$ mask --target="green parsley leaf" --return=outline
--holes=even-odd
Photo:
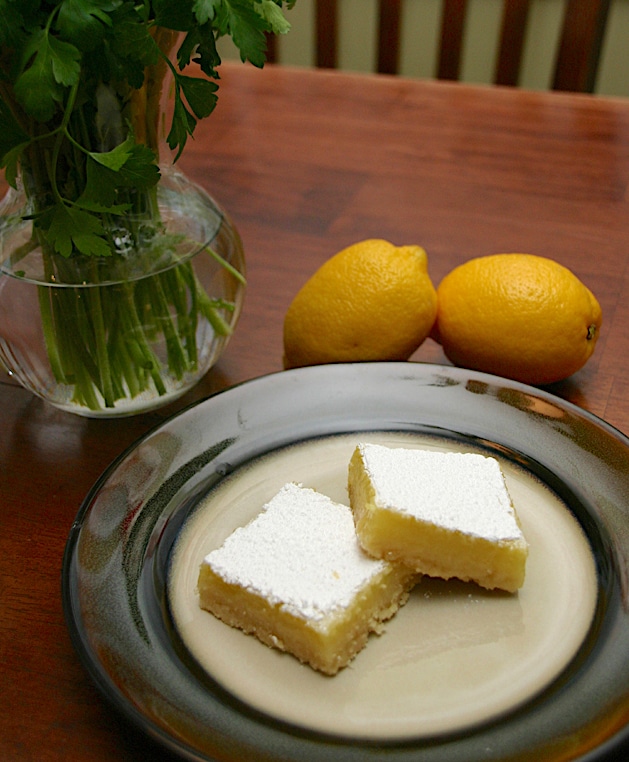
[[[70,41],[83,51],[91,51],[100,43],[108,27],[112,27],[112,20],[108,14],[120,6],[124,0],[61,0],[55,27],[65,39]]]
[[[98,218],[88,212],[61,204],[57,204],[53,210],[47,233],[47,237],[49,242],[59,254],[66,258],[71,256],[75,248],[84,255],[109,256],[111,252],[108,242],[102,237],[105,232],[101,223]]]
[[[193,28],[195,23],[191,0],[153,0],[153,7],[155,15],[155,23],[160,26],[179,31],[187,31]]]
[[[197,77],[191,77],[182,75],[178,75],[177,80],[192,111],[197,118],[202,119],[210,115],[216,106],[217,100],[216,92],[218,89],[218,85],[211,81]]]
[[[176,162],[184,149],[188,136],[192,135],[197,123],[196,117],[200,119],[207,117],[213,110],[217,101],[216,93],[218,86],[214,82],[197,77],[191,77],[174,72],[175,82],[175,99],[173,119],[170,131],[167,137],[168,146],[173,150],[177,149]],[[181,95],[184,95],[190,110],[186,106]]]
[[[24,49],[23,53],[26,66],[15,83],[15,95],[28,114],[41,121],[46,121],[51,119],[56,109],[56,104],[63,100],[64,88],[71,87],[77,83],[81,72],[80,62],[81,56],[79,52],[72,44],[59,40],[48,33],[46,29],[40,29],[32,35]]]
[[[113,149],[107,152],[90,152],[89,155],[92,159],[115,172],[119,171],[131,155],[134,143],[133,138],[130,137]]]
[[[56,110],[57,103],[61,101],[63,96],[63,88],[57,81],[53,72],[51,53],[46,30],[40,29],[33,34],[24,49],[25,64],[27,68],[22,71],[15,84],[15,94],[18,101],[29,115],[40,121],[47,121],[51,119]],[[32,62],[27,64],[33,55]]]
[[[264,18],[268,23],[272,32],[276,34],[285,34],[290,31],[291,25],[285,17],[280,7],[272,0],[261,0],[255,7],[256,12]]]
[[[213,29],[208,23],[200,27],[196,27],[186,35],[177,53],[179,67],[183,70],[191,61],[193,57],[203,73],[214,79],[218,78],[217,67],[221,64],[221,59],[217,49]]]
[[[91,154],[87,159],[85,166],[86,177],[86,181],[83,193],[80,198],[83,204],[87,200],[107,207],[111,207],[116,203],[117,189],[117,182],[116,173],[93,159]]]
[[[151,149],[144,145],[134,143],[131,150],[129,157],[119,170],[120,181],[123,186],[141,190],[148,190],[153,187],[158,183],[160,176],[159,168],[156,163],[156,158],[154,153]]]
[[[175,98],[173,118],[171,128],[167,136],[167,143],[172,150],[178,149],[174,161],[177,161],[184,149],[188,136],[193,134],[197,122],[193,115],[187,110],[181,98],[178,88],[175,93]]]
[[[202,25],[213,20],[223,0],[194,0],[193,5],[193,11],[198,21]]]
[[[81,56],[78,50],[70,43],[64,42],[49,35],[46,39],[48,44],[53,75],[56,82],[65,87],[71,87],[77,82],[80,76],[80,64]]]
[[[112,27],[108,29],[100,45],[89,58],[89,66],[95,78],[107,82],[122,82],[126,80],[131,87],[138,89],[143,85],[146,67],[155,64],[159,58],[160,53],[148,26],[136,8],[126,3],[111,13]]]
[[[90,152],[86,162],[86,185],[78,203],[84,207],[94,205],[113,209],[119,201],[120,191],[131,188],[144,192],[155,186],[159,180],[160,174],[153,151],[146,146],[134,143],[131,137],[121,145],[107,153]]]
[[[250,61],[254,66],[261,68],[264,64],[266,55],[266,40],[265,33],[268,29],[263,18],[253,9],[251,3],[247,3],[243,0],[224,0],[224,5],[227,16],[228,26],[233,40],[240,52],[241,61]]]
[[[40,0],[0,0],[0,49],[15,50],[16,46],[21,45],[25,35],[25,31],[35,26],[39,26]]]

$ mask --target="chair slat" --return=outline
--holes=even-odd
[[[465,22],[467,7],[467,0],[444,0],[443,5],[437,78],[448,80],[458,80],[460,75]]]
[[[517,86],[519,82],[524,43],[530,6],[530,0],[505,0],[503,12],[499,47],[494,81],[496,85]]]
[[[276,35],[269,33],[265,34],[266,40],[266,61],[269,63],[275,63],[278,61],[277,40]]]
[[[379,0],[379,9],[378,60],[377,69],[379,73],[397,74],[399,67],[400,41],[401,0]]]
[[[337,0],[318,0],[316,6],[316,16],[315,20],[316,34],[316,65],[320,68],[336,68],[337,64],[337,41],[338,31],[337,4]]]
[[[610,0],[568,0],[565,10],[564,22],[556,61],[554,78],[552,87],[556,90],[587,92],[593,92],[596,82],[599,60],[610,8]]]

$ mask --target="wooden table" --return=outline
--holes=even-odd
[[[320,263],[345,245],[370,236],[425,246],[435,284],[454,266],[474,256],[504,251],[524,251],[552,257],[571,268],[597,295],[604,313],[602,335],[589,365],[568,380],[550,387],[552,392],[583,407],[629,433],[629,103],[575,95],[524,92],[390,78],[268,67],[262,71],[233,64],[224,66],[217,112],[199,127],[180,164],[226,206],[242,234],[248,259],[248,295],[238,330],[221,360],[192,393],[161,411],[123,420],[90,420],[60,412],[23,390],[5,374],[0,379],[0,754],[3,762],[44,762],[60,760],[122,761],[170,758],[113,715],[76,658],[67,633],[61,609],[60,570],[66,537],[85,494],[106,466],[135,439],[183,406],[235,383],[282,369],[282,318],[293,294]],[[417,361],[446,363],[440,347],[429,339],[412,358]]]

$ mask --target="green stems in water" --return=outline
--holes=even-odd
[[[234,310],[234,305],[223,300],[210,298],[197,278],[190,260],[138,279],[99,285],[97,277],[88,285],[39,285],[39,301],[44,337],[49,358],[57,383],[73,386],[73,402],[93,410],[115,407],[117,401],[151,391],[161,396],[167,392],[163,377],[164,371],[177,380],[198,369],[197,332],[200,320],[207,320],[216,335],[226,336],[231,330],[219,311]],[[164,351],[161,359],[154,349],[163,344]]]

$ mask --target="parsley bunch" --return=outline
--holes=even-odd
[[[176,162],[199,121],[210,115],[216,105],[220,59],[216,45],[217,38],[230,35],[244,61],[263,67],[268,34],[288,32],[283,6],[292,7],[293,0],[0,0],[0,164],[10,185],[16,187],[20,177],[28,200],[33,239],[19,257],[40,246],[50,282],[64,277],[64,260],[91,260],[96,283],[102,262],[118,255],[110,230],[122,221],[132,238],[151,221],[156,236],[160,226],[157,197],[161,119],[166,75],[173,77],[174,105],[164,136]],[[129,376],[133,357],[112,343],[111,324],[121,324],[123,305],[139,298],[130,283],[120,305],[91,303],[84,318],[70,310],[70,292],[40,298],[44,331],[51,364],[59,381],[75,385],[75,400],[90,407],[113,406],[122,395],[142,391],[148,382]],[[155,326],[172,319],[167,331],[178,337],[177,322],[190,324],[190,316],[181,312],[192,302],[219,332],[227,327],[189,272],[182,271],[176,283],[154,285],[166,297],[157,300],[154,292],[144,295],[155,314]],[[141,364],[158,387],[159,367],[142,342]],[[186,364],[178,346],[169,363],[180,375],[196,361],[193,355]],[[175,245],[165,237],[157,256]],[[84,338],[80,347],[64,331]],[[137,317],[129,329],[138,330],[142,321]],[[199,68],[198,76],[189,74],[191,64]],[[191,343],[184,337],[172,346]],[[124,365],[124,374],[110,370]],[[69,328],[73,319],[80,325]]]

